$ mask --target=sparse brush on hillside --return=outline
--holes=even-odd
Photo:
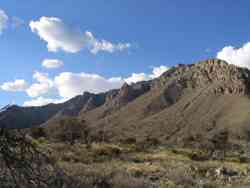
[[[26,135],[24,132],[15,130],[1,129],[0,132],[0,186],[1,188],[8,187],[18,188],[27,187],[49,187],[52,182],[51,182],[54,171],[49,159],[46,154],[38,150],[37,146],[32,142],[32,138]]]
[[[250,171],[249,127],[248,125],[250,109],[250,74],[249,70],[240,68],[217,59],[213,59],[196,64],[176,66],[170,69],[157,79],[124,86],[120,89],[98,94],[84,94],[76,97],[65,103],[32,108],[12,107],[0,113],[0,123],[7,125],[11,123],[24,126],[25,122],[28,126],[36,125],[37,127],[23,131],[10,130],[4,129],[0,132],[0,159],[2,167],[0,171],[0,181],[4,188],[17,186],[30,187],[74,188],[124,188],[143,187],[147,188],[170,187],[230,187],[245,186],[249,187]]]
[[[40,138],[45,138],[56,141],[62,142],[66,142],[72,144],[76,142],[89,143],[90,141],[90,132],[89,128],[86,124],[84,120],[80,121],[76,118],[72,117],[65,117],[61,119],[57,125],[46,127],[38,127],[32,128],[30,132],[32,137],[37,139]]]
[[[242,160],[243,155],[236,150],[232,152],[229,150],[223,154],[221,159],[211,156],[211,152],[204,151],[200,149],[169,148],[165,145],[150,139],[142,147],[143,143],[132,142],[115,144],[107,143],[91,143],[87,144],[76,141],[72,142],[71,136],[67,139],[58,140],[39,136],[35,139],[27,135],[26,133],[34,134],[34,131],[21,131],[2,129],[0,136],[0,159],[1,163],[0,178],[0,188],[69,188],[73,187],[78,188],[129,188],[188,187],[212,187],[216,188],[225,185],[248,185],[247,180],[250,176],[250,168],[247,157]],[[216,146],[216,151],[224,151],[223,147],[228,141],[225,131],[220,132],[222,133],[213,138]],[[40,135],[40,129],[36,135]]]

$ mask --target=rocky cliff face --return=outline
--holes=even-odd
[[[135,84],[129,85],[126,83],[124,84],[114,97],[108,100],[107,101],[105,104],[106,107],[115,110],[117,110],[135,99],[141,95],[142,95],[150,90],[150,83],[148,82],[140,82]]]
[[[248,94],[249,86],[250,82],[249,81],[249,74],[250,74],[248,69],[241,68],[234,65],[231,65],[222,60],[214,59],[204,61],[196,64],[186,65],[179,65],[171,69],[165,73],[158,79],[154,80],[154,86],[156,89],[159,88],[164,87],[169,84],[172,84],[172,82],[182,85],[183,88],[191,87],[192,88],[201,88],[210,84],[217,84],[219,88],[216,88],[214,92],[218,92],[232,94]]]

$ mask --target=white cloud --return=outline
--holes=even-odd
[[[129,84],[130,84],[146,80],[149,80],[149,78],[147,74],[143,73],[132,73],[132,75],[124,80]]]
[[[101,51],[103,51],[107,52],[112,53],[116,51],[122,51],[131,47],[131,44],[129,43],[122,43],[114,44],[106,40],[99,40],[95,38],[91,32],[87,31],[85,33],[86,40],[88,43],[89,48],[91,53],[96,54]]]
[[[153,67],[152,73],[149,77],[152,79],[156,78],[160,76],[169,69],[167,66],[162,65],[158,67]]]
[[[43,73],[36,71],[33,76],[34,79],[41,83],[48,83],[48,85],[53,85],[53,83],[49,78],[48,74],[47,73]]]
[[[52,69],[61,67],[61,65],[62,67],[64,63],[63,62],[63,61],[56,59],[45,59],[44,61],[43,59],[42,66],[48,69]]]
[[[81,73],[63,72],[58,75],[53,79],[49,79],[48,76],[40,73],[38,81],[40,82],[39,86],[32,88],[34,94],[29,96],[37,97],[45,94],[53,89],[56,89],[60,97],[61,98],[68,99],[81,94],[85,91],[96,93],[103,92],[121,87],[125,82],[130,83],[128,84],[135,83],[140,81],[149,80],[155,78],[159,76],[168,69],[166,66],[160,66],[158,67],[154,67],[151,74],[139,73],[134,73],[129,77],[124,79],[120,77],[106,78],[97,74]]]
[[[142,81],[150,80],[156,78],[160,76],[169,69],[169,68],[163,65],[162,65],[158,67],[153,67],[152,73],[151,74],[141,73],[134,73],[129,77],[124,80],[129,84],[130,84]]]
[[[27,93],[29,96],[35,98],[33,97],[37,97],[41,95],[46,94],[49,90],[50,89],[49,85],[48,85],[44,83],[34,83],[36,84],[32,84],[27,90]]]
[[[26,81],[22,79],[18,79],[12,82],[6,82],[1,85],[1,89],[7,91],[15,92],[24,91],[27,89],[28,85]]]
[[[49,51],[56,52],[59,50],[62,50],[67,52],[74,53],[78,52],[83,48],[85,41],[84,34],[79,31],[72,29],[68,26],[63,23],[61,19],[53,17],[41,17],[39,21],[31,21],[29,25],[32,31],[32,32],[37,33],[40,37],[42,39],[47,42],[47,47]]]
[[[65,102],[65,100],[61,99],[55,99],[40,97],[38,97],[38,98],[27,101],[26,100],[23,104],[23,106],[42,106],[52,103],[56,104],[59,103]]]
[[[240,48],[236,48],[232,46],[227,46],[222,49],[222,50],[217,53],[217,58],[224,60],[231,64],[234,64],[238,66],[245,67],[250,69],[250,42],[249,42],[245,44]]]
[[[111,89],[118,88],[122,85],[124,81],[120,78],[113,78],[107,79],[101,76],[96,74],[78,73],[65,72],[55,77],[55,85],[58,90],[61,97],[66,98],[70,98],[83,93],[85,91],[87,91],[95,93],[106,91]]]
[[[35,72],[33,76],[34,82],[29,88],[24,80],[17,80],[14,82],[9,82],[5,83],[1,86],[3,90],[10,91],[22,91],[26,92],[28,96],[32,98],[31,100],[23,102],[25,106],[37,106],[44,105],[50,103],[59,103],[67,100],[77,95],[83,94],[83,92],[88,91],[94,93],[104,92],[113,89],[119,88],[126,82],[130,84],[135,83],[140,81],[149,80],[155,78],[159,76],[168,69],[166,66],[161,66],[157,67],[153,67],[151,74],[141,73],[134,73],[130,76],[126,78],[116,77],[106,78],[97,74],[81,73],[63,72],[51,79],[47,73]]]
[[[1,9],[0,10],[0,34],[2,34],[3,30],[6,29],[8,23],[8,19],[9,19],[6,13]]]
[[[132,46],[128,43],[122,43],[114,44],[108,41],[104,40],[99,40],[94,37],[92,33],[88,31],[84,32],[74,29],[67,25],[63,23],[61,19],[54,17],[42,17],[37,21],[31,21],[29,25],[32,31],[33,32],[38,34],[42,40],[47,41],[47,47],[49,51],[56,52],[60,50],[71,53],[77,53],[85,47],[89,49],[91,53],[95,54],[99,52],[99,51],[103,51],[112,53],[116,51],[122,51]]]
[[[35,72],[33,76],[33,78],[39,83],[35,83],[30,86],[26,91],[29,96],[35,98],[33,97],[38,97],[48,93],[52,90],[54,85],[53,81],[49,79],[48,74],[45,73]]]
[[[141,73],[134,73],[129,77],[124,79],[120,77],[105,78],[97,74],[79,73],[65,72],[61,73],[54,78],[54,82],[53,85],[57,90],[61,98],[68,99],[77,95],[81,94],[85,91],[96,93],[108,91],[108,90],[120,88],[124,83],[125,82],[130,83],[128,84],[135,83],[140,81],[149,80],[155,78],[159,76],[168,69],[166,66],[160,66],[158,67],[154,67],[152,71],[153,72],[149,74]]]

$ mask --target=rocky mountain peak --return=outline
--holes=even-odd
[[[245,68],[241,68],[231,64],[229,64],[225,61],[217,59],[211,59],[206,61],[195,64],[195,65],[192,72],[193,72],[193,79],[200,82],[208,81],[213,84],[217,86],[214,91],[215,93],[234,94],[245,94],[249,93],[250,86],[250,82],[249,78],[250,76],[250,72],[249,70]]]
[[[119,92],[120,97],[123,98],[129,98],[133,91],[133,89],[129,84],[125,83],[124,83]]]
[[[157,89],[165,87],[168,87],[169,84],[173,85],[176,84],[184,88],[202,88],[210,86],[215,93],[234,94],[244,94],[249,93],[250,89],[250,71],[245,68],[241,68],[231,64],[229,64],[225,61],[218,59],[210,59],[208,60],[199,62],[195,64],[185,65],[179,65],[170,69],[166,72],[158,79],[154,83],[155,88]]]
[[[225,61],[220,59],[212,58],[214,59],[210,59],[203,61],[199,62],[195,65],[203,65],[201,64],[205,65],[218,66],[225,66],[230,65]]]
[[[109,93],[107,97],[106,104],[104,105],[109,106],[109,108],[116,109],[121,107],[125,105],[129,102],[130,102],[146,92],[150,90],[150,82],[146,82],[140,82],[133,84],[129,85],[128,83],[124,83],[122,87],[118,91]]]

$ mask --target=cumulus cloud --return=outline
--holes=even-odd
[[[123,80],[120,78],[111,78],[107,79],[101,76],[96,74],[78,73],[64,72],[55,77],[54,82],[55,80],[55,85],[58,90],[61,97],[66,98],[70,98],[83,93],[85,91],[87,91],[95,93],[106,91],[111,89],[118,88],[123,84]]]
[[[126,78],[116,77],[106,78],[97,74],[92,74],[81,72],[83,73],[63,72],[53,78],[49,78],[47,74],[36,72],[33,77],[38,81],[38,83],[32,84],[27,90],[28,95],[31,97],[37,97],[42,96],[55,89],[59,95],[59,97],[64,99],[68,99],[81,94],[86,91],[94,93],[104,92],[113,89],[119,88],[126,82],[129,84],[135,83],[141,81],[153,79],[159,76],[168,69],[166,66],[153,67],[152,73],[148,74],[144,73],[134,73],[130,76]]]
[[[121,87],[124,82],[127,82],[129,84],[135,83],[141,81],[149,80],[158,77],[164,72],[168,70],[168,67],[164,66],[160,66],[158,67],[153,67],[152,73],[148,74],[144,73],[134,73],[130,76],[124,79],[120,77],[106,78],[96,74],[80,73],[64,72],[55,77],[54,82],[54,84],[58,91],[61,97],[66,98],[70,98],[83,93],[85,91],[87,91],[95,93],[103,92],[111,89],[115,89]]]
[[[29,96],[34,98],[46,94],[53,89],[53,85],[54,85],[53,81],[49,79],[48,74],[45,73],[35,72],[33,76],[33,78],[38,82],[33,84],[26,90],[26,91]]]
[[[222,50],[217,53],[217,58],[224,60],[231,64],[234,64],[238,66],[245,67],[249,69],[250,69],[250,42],[249,42],[240,47],[241,48],[236,48],[232,46],[227,46],[222,49]]]
[[[22,91],[26,92],[28,96],[32,98],[32,99],[24,102],[24,106],[39,106],[44,105],[50,103],[59,103],[67,100],[86,91],[94,93],[98,93],[107,91],[113,89],[119,88],[126,82],[130,84],[142,81],[153,79],[159,76],[168,69],[166,66],[161,66],[157,67],[153,67],[152,72],[148,74],[144,73],[134,73],[130,76],[126,78],[116,77],[106,78],[97,74],[84,73],[84,72],[79,73],[67,72],[63,72],[57,75],[51,79],[47,73],[35,72],[32,78],[36,81],[28,87],[28,84],[23,80],[17,80],[13,82],[7,82],[0,87],[4,90],[9,91]]]
[[[58,50],[62,50],[67,52],[74,53],[78,52],[83,48],[85,41],[84,34],[79,31],[72,29],[68,26],[63,23],[61,19],[53,17],[41,17],[40,20],[36,21],[31,21],[29,25],[32,31],[33,32],[38,34],[42,40],[46,41],[48,50],[53,52],[57,52]]]
[[[86,31],[85,34],[86,40],[87,42],[91,53],[96,54],[101,51],[103,51],[107,52],[112,53],[116,51],[122,51],[131,47],[131,44],[129,43],[122,43],[114,44],[106,40],[100,40],[96,39],[92,33],[88,31]]]
[[[6,14],[4,10],[0,9],[0,34],[2,34],[3,30],[6,29],[8,23],[8,19],[9,19],[7,14]]]
[[[149,77],[152,79],[156,78],[160,76],[169,69],[167,66],[162,65],[158,67],[153,67],[152,73]]]
[[[18,79],[12,82],[6,82],[1,85],[1,89],[7,91],[15,92],[24,91],[28,88],[28,85],[26,81],[22,79]]]
[[[43,59],[42,66],[48,69],[53,69],[58,68],[62,66],[63,66],[64,62],[63,64],[63,61],[56,59],[45,59],[44,61]]]
[[[151,74],[141,73],[131,73],[133,74],[129,77],[124,80],[129,84],[130,84],[142,81],[150,80],[156,78],[160,76],[169,69],[169,68],[163,65],[162,65],[158,67],[153,67],[152,73]]]
[[[130,84],[142,81],[148,80],[149,78],[149,76],[147,74],[143,73],[131,73],[133,74],[129,77],[125,79],[126,83]]]
[[[71,53],[77,53],[85,47],[90,50],[91,53],[95,54],[99,52],[99,51],[103,51],[112,53],[116,51],[122,51],[132,46],[128,43],[122,43],[114,44],[106,40],[99,40],[94,37],[92,33],[88,31],[82,32],[71,27],[65,24],[61,19],[54,17],[42,17],[37,21],[31,21],[29,25],[32,31],[33,32],[39,35],[41,39],[47,42],[47,47],[49,51],[56,52],[60,50]]]
[[[38,97],[38,98],[26,101],[23,104],[23,106],[42,106],[52,103],[56,104],[59,103],[65,102],[65,100],[61,99],[55,99],[40,97]]]

